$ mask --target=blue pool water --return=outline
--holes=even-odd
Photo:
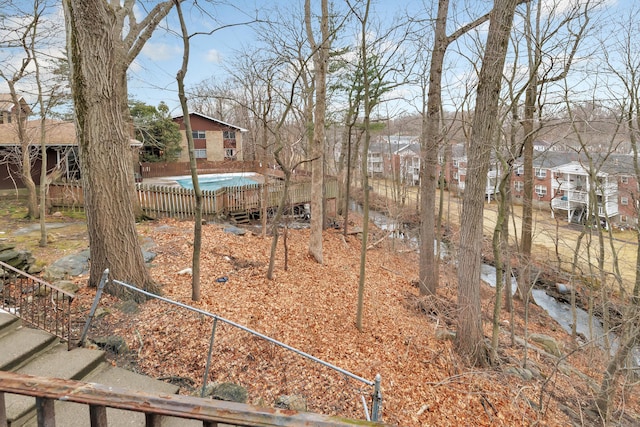
[[[250,175],[244,174],[234,174],[225,174],[205,175],[199,176],[198,180],[201,190],[214,191],[224,187],[229,187],[244,186],[258,184],[258,182],[250,177]],[[191,176],[187,178],[181,178],[175,180],[181,187],[191,189],[193,188]]]

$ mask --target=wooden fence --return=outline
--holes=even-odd
[[[173,176],[184,175],[191,175],[190,162],[146,162],[140,164],[140,173],[143,178],[149,178]],[[259,162],[251,161],[220,161],[216,162],[206,161],[197,161],[198,174],[226,173],[233,172],[260,172],[260,166]]]
[[[284,182],[278,181],[265,184],[257,184],[239,187],[227,187],[212,191],[203,191],[203,215],[206,219],[235,212],[259,212],[265,199],[267,209],[272,209],[277,207],[284,190]],[[139,183],[135,186],[142,213],[152,218],[169,217],[180,219],[189,219],[195,217],[195,199],[193,190],[175,186],[158,185]],[[51,184],[50,189],[50,202],[53,207],[77,210],[84,208],[84,201],[81,184]],[[310,203],[311,183],[306,181],[291,183],[288,192],[288,206]],[[325,198],[334,201],[337,196],[338,187],[336,178],[325,178]],[[335,211],[335,201],[329,205],[329,212]]]

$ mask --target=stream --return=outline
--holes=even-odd
[[[573,319],[570,305],[559,301],[546,293],[545,289],[539,289],[534,287],[531,292],[534,303],[545,310],[551,318],[555,320],[567,333],[571,334]],[[592,341],[604,349],[605,332],[601,321],[597,317],[592,318],[591,333],[589,325],[589,313],[582,308],[576,307],[576,331],[583,340]],[[419,249],[419,243],[417,235],[418,231],[414,229],[408,229],[402,224],[378,212],[369,211],[370,220],[379,228],[390,232],[392,237],[403,239]],[[481,280],[494,288],[496,285],[496,268],[488,264],[481,264]],[[612,354],[616,351],[619,339],[615,333],[609,331],[608,335]],[[633,351],[636,366],[640,366],[640,348],[636,347]],[[441,258],[449,252],[445,244],[441,242]],[[362,214],[362,207],[353,202],[351,209]],[[515,294],[517,284],[515,277],[512,277],[512,289]],[[438,242],[434,241],[434,253]]]

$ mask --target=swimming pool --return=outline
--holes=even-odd
[[[259,183],[257,174],[253,173],[226,173],[223,174],[199,175],[198,180],[201,190],[214,191],[226,187],[230,187],[254,185]],[[192,179],[191,177],[178,177],[175,180],[181,187],[191,189],[193,188]]]

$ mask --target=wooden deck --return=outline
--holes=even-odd
[[[266,194],[266,209],[276,209],[284,191],[284,183],[280,181],[238,187],[227,187],[214,191],[203,191],[203,217],[208,219],[237,212],[243,212],[252,213],[260,211]],[[144,214],[153,218],[168,217],[180,219],[192,219],[195,215],[195,199],[193,190],[176,186],[155,184],[137,183],[136,189],[141,209]],[[83,210],[84,202],[81,184],[52,184],[50,188],[50,199],[53,207],[75,210]],[[288,206],[294,206],[310,203],[311,185],[309,181],[291,183],[288,192]],[[329,215],[335,214],[335,200],[337,196],[337,180],[333,178],[325,178],[325,193],[327,201]],[[266,193],[264,188],[266,184]]]

